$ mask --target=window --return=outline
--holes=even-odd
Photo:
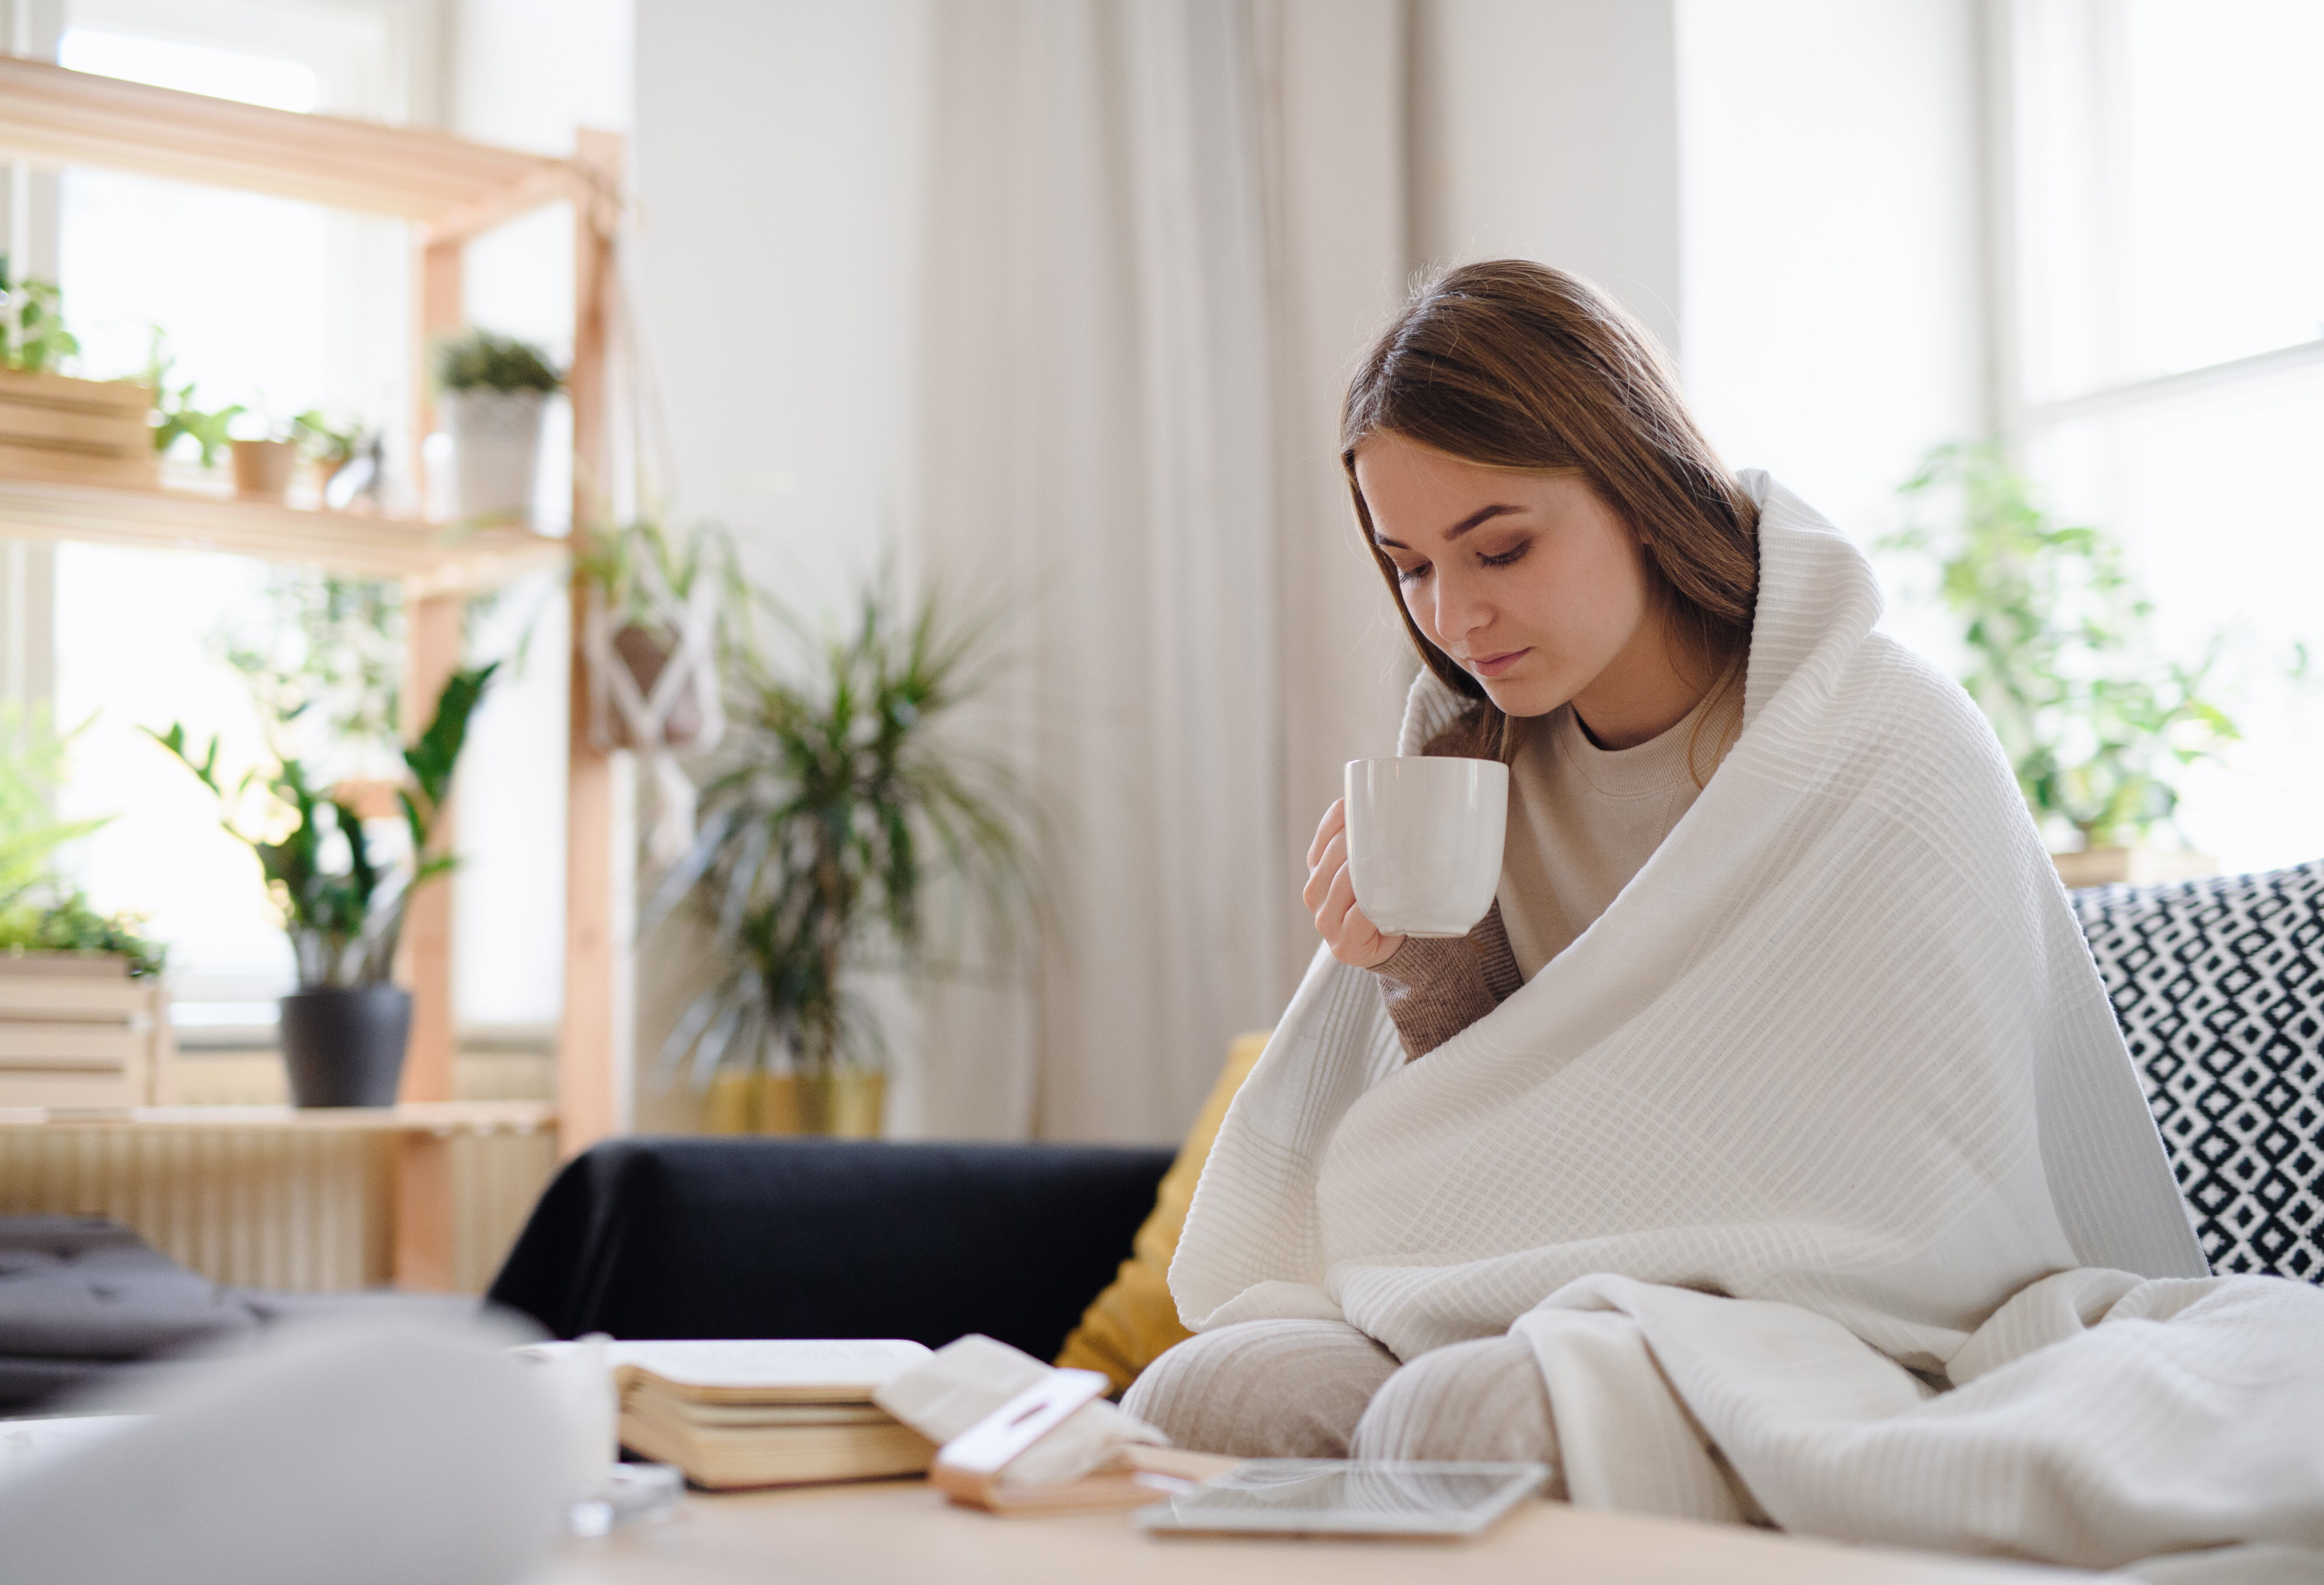
[[[217,653],[221,631],[265,619],[266,567],[238,558],[67,544],[58,548],[54,585],[55,713],[61,723],[89,721],[60,802],[71,816],[113,819],[73,857],[77,878],[101,908],[143,910],[171,949],[171,979],[180,1037],[189,1044],[242,1045],[271,1039],[274,997],[291,987],[290,954],[263,901],[247,852],[217,829],[215,804],[191,778],[171,769],[139,729],[181,720],[198,742],[217,732],[235,771],[260,758],[264,743],[241,680]],[[386,429],[393,473],[410,447],[409,238],[401,222],[114,171],[74,168],[62,175],[56,251],[68,313],[84,345],[83,372],[102,378],[140,372],[156,324],[167,328],[176,382],[196,381],[204,408],[237,402],[280,421],[313,406]],[[475,640],[485,654],[509,654],[530,627],[533,641],[477,722],[460,817],[467,866],[458,904],[458,997],[464,1028],[535,1042],[556,1014],[560,971],[562,847],[562,814],[563,631],[558,589],[527,585],[477,617]],[[67,67],[284,109],[403,121],[429,82],[411,65],[433,59],[434,0],[71,0],[57,55]]]
[[[2227,768],[2200,767],[2188,779],[2180,820],[2191,843],[2236,871],[2324,857],[2324,699],[2285,676],[2302,643],[2323,662],[2324,502],[2312,486],[2315,458],[2324,451],[2324,97],[2314,90],[2311,65],[2324,49],[2324,10],[2309,0],[2243,0],[2201,7],[2164,0],[2009,0],[2011,85],[2006,120],[2008,300],[1997,306],[2015,333],[2003,337],[2003,418],[2054,507],[2119,535],[2156,606],[2158,630],[2174,651],[2192,658],[2222,638],[2224,692],[2246,736]]]

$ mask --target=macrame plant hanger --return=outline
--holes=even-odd
[[[653,555],[635,557],[636,604],[624,612],[613,609],[602,586],[588,589],[582,637],[588,678],[588,722],[593,742],[601,749],[630,748],[642,756],[652,792],[653,815],[645,843],[648,859],[663,869],[683,857],[696,840],[696,789],[678,759],[678,751],[702,752],[716,746],[725,730],[718,668],[719,579],[704,544],[696,542],[694,574],[685,597],[671,589]],[[650,445],[646,432],[650,412],[655,440],[662,440],[659,404],[636,327],[630,283],[632,213],[624,205],[613,246],[606,306],[612,362],[626,374],[632,452],[641,476],[667,453],[667,445]]]

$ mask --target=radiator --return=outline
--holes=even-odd
[[[306,1291],[348,1291],[388,1282],[392,1239],[392,1135],[203,1128],[199,1130],[123,1128],[0,1129],[0,1214],[51,1212],[106,1217],[124,1223],[178,1262],[220,1283]],[[458,1133],[449,1139],[454,1203],[454,1277],[461,1292],[484,1291],[557,1164],[552,1133]]]

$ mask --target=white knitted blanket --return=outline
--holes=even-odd
[[[1490,1016],[1407,1066],[1371,978],[1320,952],[1209,1156],[1169,1277],[1181,1313],[1196,1331],[1270,1315],[1345,1318],[1403,1357],[1516,1328],[1542,1359],[1575,1501],[1711,1517],[1754,1517],[1841,1536],[2110,1565],[2160,1552],[2260,1539],[2324,1546],[2324,1293],[2278,1279],[2209,1279],[2093,964],[1992,733],[1960,690],[1873,628],[1881,603],[1863,557],[1794,496],[1755,474],[1762,576],[1739,740],[1693,807],[1597,923]],[[1457,705],[1425,671],[1407,707],[1402,752],[1415,752]]]

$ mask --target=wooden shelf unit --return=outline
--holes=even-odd
[[[428,342],[462,325],[462,251],[468,238],[548,203],[571,201],[575,217],[576,323],[567,390],[573,410],[576,523],[587,521],[581,486],[606,474],[605,295],[621,194],[622,152],[619,135],[581,129],[569,160],[491,147],[443,134],[254,106],[0,55],[0,154],[47,166],[98,165],[401,218],[413,228],[416,293],[411,368],[415,439],[433,428],[423,357]],[[171,493],[7,481],[0,484],[0,535],[222,551],[406,581],[410,642],[409,696],[431,699],[459,659],[461,605],[469,594],[565,559],[562,543],[505,529],[463,535],[436,527]],[[613,761],[588,741],[582,659],[576,650],[568,748],[566,966],[555,1115],[560,1151],[568,1156],[617,1129],[627,1111],[617,1065],[628,946],[616,928],[617,835]],[[413,1029],[401,1100],[420,1106],[451,1102],[454,1046],[450,889],[439,884],[416,898],[406,926],[403,977],[414,993]],[[401,1199],[419,1206],[446,1199],[423,1149],[408,1155]],[[398,1253],[399,1276],[415,1286],[438,1286],[447,1261],[423,1247]]]
[[[345,575],[401,581],[421,598],[477,593],[534,572],[564,566],[566,543],[518,528],[494,527],[469,530],[399,520],[221,499],[193,493],[0,478],[0,536],[61,539],[149,548],[223,553],[311,566]]]

